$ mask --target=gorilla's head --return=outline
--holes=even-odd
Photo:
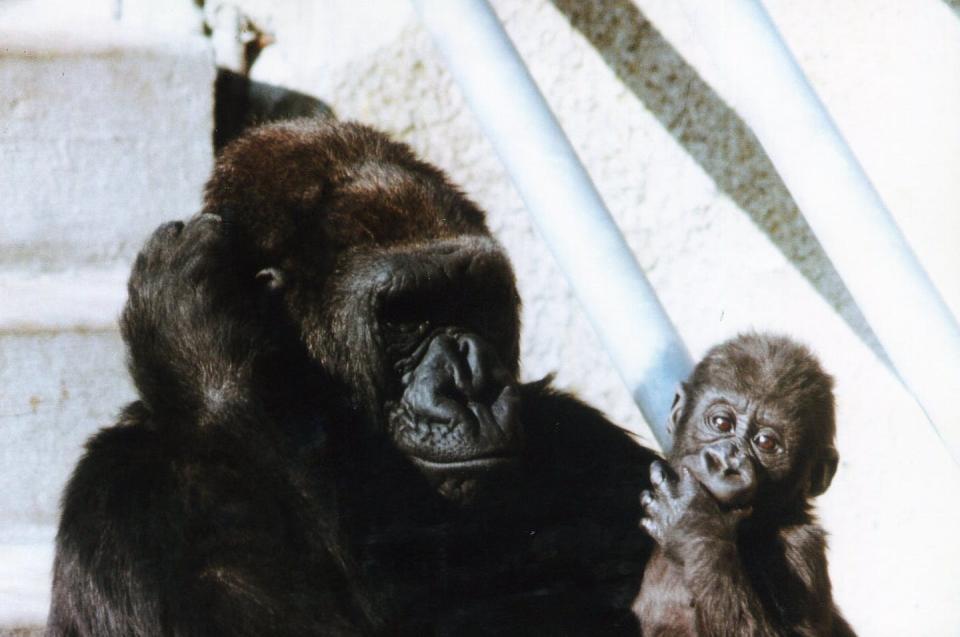
[[[361,125],[302,120],[263,127],[242,137],[223,150],[206,191],[205,211],[222,216],[238,241],[251,276],[257,277],[296,327],[309,355],[338,387],[369,435],[383,439],[384,435],[449,499],[466,499],[479,479],[511,464],[522,448],[522,433],[518,417],[519,300],[511,265],[485,225],[483,213],[435,168],[416,159],[407,147]]]

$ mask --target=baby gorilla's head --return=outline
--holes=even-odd
[[[723,507],[730,508],[780,509],[801,506],[827,489],[837,468],[838,456],[834,446],[835,427],[833,381],[807,349],[785,337],[757,334],[739,336],[711,349],[678,391],[672,409],[670,427],[675,439],[670,458],[675,468],[686,467]]]

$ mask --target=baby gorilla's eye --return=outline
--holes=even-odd
[[[732,418],[722,415],[717,415],[712,418],[712,423],[715,428],[721,432],[728,433],[734,429],[734,422]]]
[[[755,439],[755,443],[760,450],[767,451],[775,451],[779,446],[779,442],[775,436],[767,433],[759,433]]]

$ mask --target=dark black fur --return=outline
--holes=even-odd
[[[810,512],[810,499],[826,491],[837,467],[838,456],[834,446],[835,423],[832,381],[809,351],[786,338],[753,334],[740,336],[712,349],[678,392],[671,417],[675,438],[669,466],[657,461],[651,466],[651,489],[641,496],[646,515],[642,523],[659,545],[647,567],[641,593],[635,605],[645,635],[853,635],[834,606],[827,569],[825,534]]]
[[[126,408],[117,424],[92,437],[63,497],[48,635],[222,635],[637,634],[631,609],[652,544],[641,531],[639,502],[653,455],[590,407],[541,383],[518,385],[519,304],[510,265],[486,228],[483,214],[434,168],[417,160],[408,149],[361,125],[298,121],[257,129],[224,148],[208,186],[204,215],[157,229],[136,261],[121,326],[140,399]]]

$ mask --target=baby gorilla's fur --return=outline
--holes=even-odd
[[[826,491],[837,467],[832,381],[808,350],[784,337],[752,334],[739,336],[712,349],[677,393],[669,424],[676,437],[668,465],[656,461],[651,468],[651,488],[640,497],[646,513],[642,524],[659,545],[647,566],[641,591],[635,606],[644,635],[852,635],[852,631],[834,607],[827,569],[825,533],[811,514],[810,499]]]

